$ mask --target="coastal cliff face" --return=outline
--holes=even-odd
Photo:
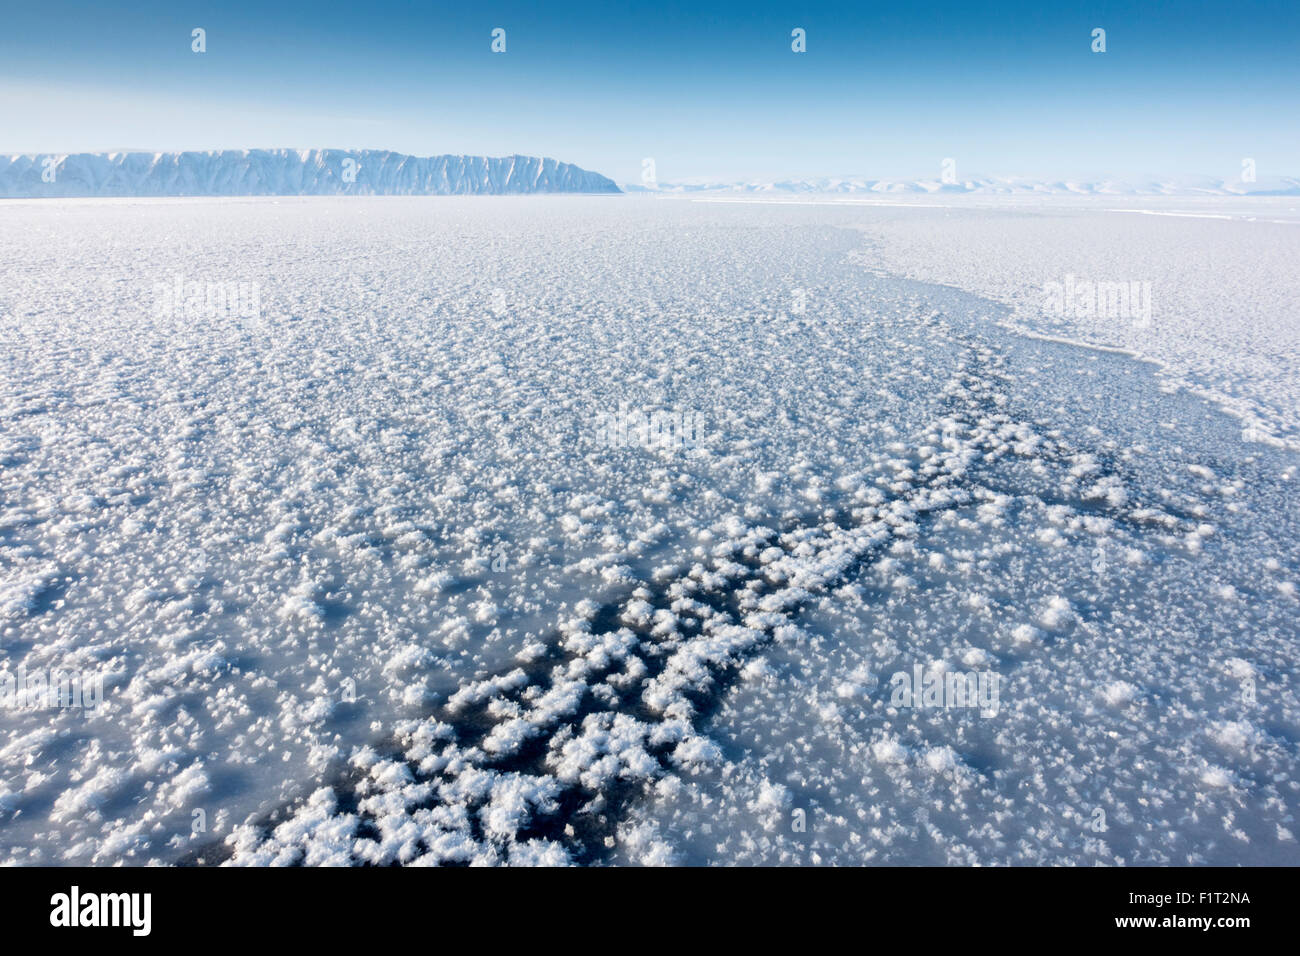
[[[416,157],[384,150],[227,150],[206,152],[37,154],[0,156],[0,198],[306,195],[488,195],[542,193],[618,193],[620,188],[609,178],[557,160],[517,155],[508,157],[454,156]]]

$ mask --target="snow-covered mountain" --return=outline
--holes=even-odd
[[[986,177],[947,183],[937,180],[900,180],[845,177],[822,177],[768,182],[762,181],[732,182],[683,181],[648,187],[643,184],[625,184],[622,188],[628,192],[690,193],[713,192],[764,195],[811,194],[926,195],[940,194],[1137,196],[1142,195],[1197,196],[1235,196],[1300,195],[1300,177],[1268,177],[1254,182],[1208,177],[1188,177],[1126,181],[1117,179],[1081,180],[1033,180],[1015,177]]]
[[[617,193],[619,187],[605,176],[554,160],[518,155],[500,158],[450,155],[418,157],[382,150],[225,150],[208,152],[33,154],[0,156],[0,198],[110,196],[377,195],[446,195],[544,193]]]

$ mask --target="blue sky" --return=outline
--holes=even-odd
[[[0,152],[58,152],[131,148],[155,150],[266,147],[389,148],[409,153],[534,154],[570,161],[628,183],[639,180],[642,157],[654,157],[659,180],[771,178],[825,175],[937,178],[942,157],[954,157],[958,175],[1023,175],[1037,178],[1201,174],[1236,177],[1243,157],[1255,158],[1260,176],[1300,174],[1300,2],[949,2],[552,4],[403,2],[287,3],[44,0],[10,5],[0,37]],[[507,29],[507,53],[490,52],[492,28]],[[190,52],[193,27],[207,29],[207,53]],[[807,53],[790,52],[792,28],[807,30]],[[1107,53],[1090,51],[1094,27],[1107,29]]]

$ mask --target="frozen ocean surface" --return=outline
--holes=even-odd
[[[865,225],[883,271],[964,288],[1008,305],[1007,323],[1021,331],[1116,347],[1156,361],[1165,385],[1195,390],[1231,410],[1258,440],[1280,441],[1300,450],[1300,212],[1300,199],[1290,196],[1243,199],[1174,197],[1002,203],[997,207],[954,204],[942,208],[883,211]],[[1077,281],[1148,282],[1152,313],[1141,321],[1077,309],[1053,311],[1044,308],[1044,283],[1061,281],[1069,274]]]
[[[93,710],[0,708],[0,861],[123,863],[1296,863],[1299,744],[1296,457],[1147,362],[1016,333],[1017,308],[970,267],[961,292],[945,221],[899,225],[922,210],[583,197],[29,202],[0,207],[0,364],[0,671],[102,673],[105,699]],[[899,703],[894,684],[912,674],[977,674],[997,691],[979,707]],[[1167,216],[1142,246],[1153,264],[1232,254],[1235,241]],[[1256,418],[1285,433],[1288,379],[1256,375],[1250,339],[1218,371],[1258,399]],[[1107,264],[1117,216],[1085,210],[1087,242],[1072,240],[1074,274],[1138,279]],[[256,308],[190,314],[172,293],[178,283],[253,289]],[[1042,244],[1032,227],[972,210],[974,243]],[[1221,330],[1217,301],[1182,289],[1183,328]],[[1247,311],[1292,309],[1293,274],[1255,292]]]

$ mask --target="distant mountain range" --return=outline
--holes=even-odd
[[[1300,177],[1272,177],[1253,182],[1207,177],[1129,180],[1112,179],[1036,180],[1013,177],[986,177],[952,182],[844,177],[732,182],[688,181],[618,186],[612,179],[567,163],[527,156],[493,157],[445,155],[422,158],[385,150],[253,150],[194,152],[121,151],[104,153],[0,155],[0,198],[101,197],[376,195],[496,195],[542,193],[619,193],[770,195],[855,195],[904,198],[931,195],[1228,196],[1300,196]]]
[[[1114,179],[1084,180],[1033,180],[1011,177],[985,178],[946,183],[936,180],[895,180],[845,177],[775,181],[721,182],[690,181],[659,184],[652,188],[642,184],[624,184],[622,190],[632,193],[721,193],[763,195],[813,194],[858,194],[881,196],[951,195],[956,194],[1013,195],[1087,195],[1110,196],[1164,195],[1179,196],[1300,196],[1300,177],[1274,177],[1253,182],[1202,177],[1129,181]]]
[[[517,155],[501,158],[450,155],[417,157],[381,150],[253,150],[196,152],[132,152],[61,154],[31,154],[0,156],[0,198],[321,195],[491,195],[535,193],[619,193],[618,185],[604,176],[556,160]]]

